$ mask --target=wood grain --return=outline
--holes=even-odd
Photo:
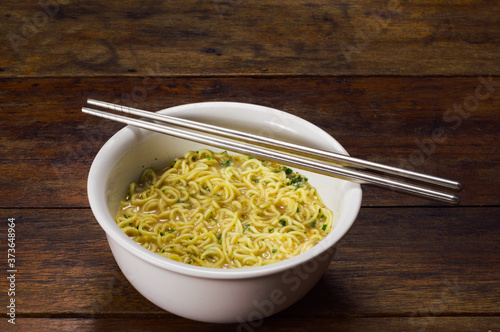
[[[191,321],[173,317],[169,318],[105,318],[93,319],[71,318],[20,318],[17,322],[19,331],[86,331],[132,331],[136,332],[151,331],[190,331],[197,332],[201,330],[211,332],[243,331],[247,332],[256,331],[302,331],[307,332],[315,330],[323,331],[327,329],[340,332],[377,331],[429,331],[453,332],[460,331],[497,331],[500,327],[500,317],[430,317],[410,319],[406,317],[354,318],[317,318],[313,320],[290,317],[285,320],[274,318],[267,319],[262,322],[253,322],[246,325],[228,324],[210,324]]]
[[[301,117],[319,126],[338,140],[353,156],[390,165],[407,168],[463,182],[464,189],[460,194],[463,205],[498,205],[500,181],[499,159],[500,77],[441,78],[367,77],[347,78],[54,78],[0,79],[0,103],[2,107],[0,126],[0,145],[3,152],[0,158],[0,190],[10,193],[0,197],[0,207],[87,207],[86,188],[87,175],[92,160],[105,141],[120,128],[120,124],[86,115],[80,112],[88,97],[151,110],[156,110],[180,104],[210,101],[232,101],[252,103],[273,107]],[[437,205],[437,203],[372,187],[365,186],[363,206]],[[491,92],[481,85],[488,80]],[[477,90],[481,99],[476,98]]]
[[[0,3],[0,28],[2,32],[0,77],[93,76],[148,76],[153,72],[161,76],[210,75],[402,75],[408,76],[500,74],[499,2],[489,0],[464,0],[448,2],[390,0],[381,2],[364,0],[346,1],[322,1],[301,0],[287,1],[286,5],[279,1],[256,2],[239,0],[233,1],[104,1],[80,2],[65,0],[19,1],[7,0]]]
[[[499,207],[422,208],[393,208],[363,208],[354,226],[342,241],[328,270],[315,288],[296,304],[275,316],[278,321],[285,321],[290,318],[315,319],[328,319],[334,317],[402,317],[408,321],[412,317],[421,318],[455,316],[500,316],[500,282],[498,278],[500,271],[499,243],[500,227],[498,221]],[[2,219],[16,218],[17,277],[16,282],[17,314],[21,317],[101,318],[112,317],[152,317],[173,319],[173,315],[155,306],[139,294],[122,275],[111,254],[105,236],[88,209],[1,209]],[[1,225],[0,233],[6,238],[7,227],[5,223]],[[7,279],[1,278],[0,285],[1,289],[7,289]],[[6,242],[2,240],[0,250],[6,253]]]
[[[500,2],[492,0],[431,1],[427,0],[370,0],[211,1],[98,0],[94,1],[48,0],[21,1],[0,1],[0,188],[0,252],[7,253],[7,218],[16,218],[16,326],[1,318],[0,331],[318,331],[500,331],[500,223],[500,33]],[[88,170],[97,151],[122,125],[80,113],[87,97],[152,110],[188,103],[211,101],[237,101],[273,107],[308,120],[332,135],[355,157],[417,170],[463,182],[462,206],[452,207],[364,185],[363,207],[355,224],[340,244],[335,257],[319,284],[297,304],[270,318],[245,325],[201,323],[181,318],[162,310],[143,298],[125,279],[112,257],[104,234],[88,208],[86,185]],[[5,269],[0,281],[0,305],[8,304]]]

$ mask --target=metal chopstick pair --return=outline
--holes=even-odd
[[[138,119],[134,118],[83,107],[82,111],[89,114],[181,138],[277,162],[293,166],[363,184],[370,184],[400,192],[416,195],[425,198],[453,204],[458,204],[459,198],[455,195],[405,181],[410,181],[453,190],[461,190],[461,184],[454,181],[355,158],[341,154],[323,150],[307,147],[292,143],[230,129],[184,119],[95,100],[88,99],[88,104],[123,113],[139,116],[146,119]],[[393,180],[387,176],[394,176]],[[368,173],[372,171],[376,173]]]

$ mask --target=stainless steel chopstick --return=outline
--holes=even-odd
[[[92,105],[98,106],[116,111],[164,122],[170,124],[208,133],[220,136],[220,135],[234,139],[241,140],[264,146],[272,147],[297,153],[307,156],[312,156],[347,167],[354,167],[361,170],[372,170],[412,180],[456,190],[461,190],[461,184],[455,181],[390,166],[372,162],[329,151],[321,150],[267,137],[213,125],[151,112],[92,99],[88,99],[87,102]]]
[[[459,203],[459,198],[455,195],[428,188],[422,187],[414,184],[398,181],[374,174],[370,174],[362,171],[349,169],[338,165],[328,163],[302,156],[294,155],[284,151],[276,150],[254,145],[239,141],[220,137],[195,131],[172,127],[145,120],[137,119],[83,107],[82,111],[89,114],[158,132],[208,145],[230,150],[240,153],[252,155],[259,158],[285,164],[328,175],[333,175],[350,181],[375,185],[384,188],[415,195],[426,198],[448,203],[455,204]]]

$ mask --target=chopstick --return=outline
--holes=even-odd
[[[109,103],[92,99],[88,99],[88,103],[92,105],[98,106],[120,112],[144,117],[183,127],[216,135],[220,135],[234,139],[250,142],[254,144],[287,150],[307,156],[313,156],[331,162],[338,163],[344,166],[354,167],[365,170],[372,170],[400,177],[457,190],[461,190],[461,184],[455,181],[424,174],[390,166],[355,158],[346,155],[299,145],[293,143],[226,128],[170,116],[162,114],[149,112],[129,107]]]
[[[449,189],[458,190],[462,187],[458,182],[371,162],[327,151],[316,149],[252,134],[193,121],[137,109],[89,99],[88,103],[100,107],[139,116],[144,118],[163,122],[163,124],[147,120],[128,117],[84,107],[81,109],[84,113],[124,123],[130,125],[213,146],[234,151],[240,153],[247,154],[264,159],[293,166],[359,183],[375,185],[380,187],[456,205],[460,199],[455,195],[410,183],[404,181],[416,181]],[[396,175],[395,179],[375,173],[370,173],[369,171],[381,172],[387,175]],[[165,124],[173,125],[177,127],[168,126]],[[188,129],[178,128],[181,126]]]

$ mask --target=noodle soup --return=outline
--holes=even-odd
[[[333,212],[324,205],[315,188],[310,185],[308,179],[289,168],[272,162],[263,161],[244,155],[229,155],[226,151],[217,153],[205,149],[187,152],[182,158],[175,159],[167,168],[157,171],[150,169],[144,170],[138,182],[130,183],[126,197],[121,202],[116,221],[120,228],[131,238],[146,248],[165,257],[191,265],[219,268],[235,268],[261,266],[285,260],[308,250],[324,238],[334,226]]]

